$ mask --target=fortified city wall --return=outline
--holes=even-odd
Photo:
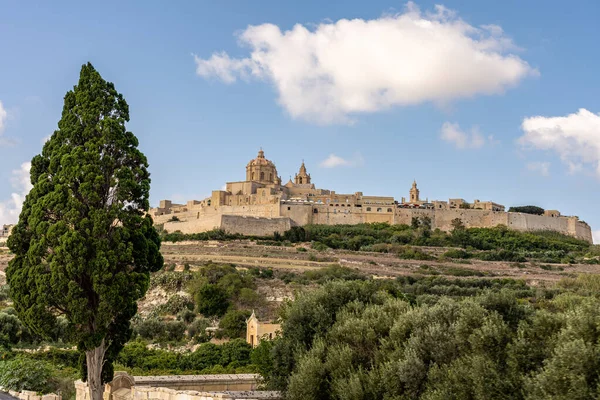
[[[389,196],[367,196],[360,192],[341,194],[332,190],[316,188],[303,162],[295,177],[283,185],[274,163],[266,158],[262,150],[246,166],[246,181],[226,182],[225,190],[216,190],[204,200],[191,200],[184,204],[174,204],[168,200],[162,200],[159,206],[148,211],[156,224],[164,224],[164,229],[170,232],[195,233],[218,229],[234,233],[259,236],[271,235],[275,232],[283,232],[294,226],[302,226],[310,224],[323,224],[327,225],[372,223],[411,224],[413,217],[430,217],[433,229],[448,231],[452,230],[452,221],[459,218],[466,227],[492,227],[504,225],[511,229],[523,231],[551,230],[592,242],[592,233],[589,225],[573,216],[562,216],[558,210],[548,210],[542,215],[505,212],[505,206],[491,201],[474,200],[470,203],[460,198],[452,198],[447,201],[423,199],[415,180],[409,192],[409,196],[399,201]]]
[[[585,222],[579,221],[577,217],[554,217],[496,211],[460,209],[409,209],[393,207],[381,207],[383,211],[355,209],[305,203],[292,204],[283,202],[278,213],[274,211],[272,205],[247,207],[242,210],[231,210],[239,207],[224,207],[216,209],[177,214],[180,222],[164,222],[167,216],[160,216],[154,219],[156,223],[164,223],[164,229],[169,232],[180,231],[184,233],[192,233],[203,232],[215,229],[222,229],[231,233],[259,236],[267,236],[277,232],[282,233],[294,226],[302,226],[310,224],[323,224],[328,225],[372,223],[406,224],[410,225],[413,217],[429,217],[432,222],[432,229],[438,228],[443,231],[452,231],[452,220],[459,218],[466,227],[494,227],[501,224],[518,231],[527,231],[550,230],[569,235],[592,242],[591,228]]]

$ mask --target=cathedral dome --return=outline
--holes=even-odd
[[[246,181],[252,181],[267,184],[281,184],[281,180],[278,176],[276,168],[273,162],[265,158],[262,148],[258,153],[257,157],[249,162],[246,167]]]
[[[261,150],[258,152],[258,156],[254,159],[250,160],[247,165],[247,167],[254,166],[264,165],[265,166],[273,166],[274,168],[274,163],[264,157],[264,152],[265,151]]]

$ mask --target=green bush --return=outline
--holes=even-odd
[[[53,388],[52,384],[53,368],[47,363],[18,356],[11,360],[0,361],[0,386],[4,387],[8,389],[17,391],[28,390],[44,393],[49,393]]]
[[[148,319],[142,320],[134,324],[133,328],[135,333],[144,339],[161,342],[180,342],[184,337],[186,325],[183,321],[165,321],[155,318],[150,318]]]
[[[196,294],[196,303],[198,312],[207,317],[211,317],[215,316],[219,317],[225,314],[229,306],[229,302],[227,294],[223,288],[213,284],[206,284],[200,288]]]
[[[473,255],[473,254],[464,250],[460,249],[450,249],[443,254],[443,256],[447,258],[460,259],[468,259],[474,256]]]
[[[224,336],[231,339],[238,338],[244,338],[246,335],[246,321],[250,316],[250,312],[246,311],[229,310],[221,319],[219,322],[219,328]]]

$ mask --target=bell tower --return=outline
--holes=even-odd
[[[297,184],[311,184],[311,178],[310,174],[307,174],[307,171],[303,160],[299,170],[299,172],[295,174],[294,183]]]
[[[411,188],[409,192],[410,197],[410,202],[413,203],[417,203],[420,201],[419,194],[420,192],[417,186],[416,180],[414,180]]]

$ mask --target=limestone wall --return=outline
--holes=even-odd
[[[220,228],[229,233],[237,233],[254,236],[267,236],[271,235],[275,232],[283,233],[291,228],[291,220],[288,218],[267,218],[233,215],[222,215]]]
[[[260,380],[260,376],[256,374],[192,375],[150,376],[141,376],[133,377],[123,372],[116,372],[114,380],[110,383],[106,384],[103,396],[104,400],[207,400],[228,399],[233,400],[237,399],[254,400],[270,399],[275,400],[281,399],[279,392],[261,391],[256,390]],[[88,384],[80,380],[75,382],[76,394],[76,400],[90,400]],[[61,400],[59,399],[47,399],[51,400]]]
[[[220,228],[232,233],[261,236],[285,231],[292,226],[301,226],[309,224],[324,224],[328,225],[369,223],[410,224],[414,217],[429,217],[432,222],[432,228],[447,231],[452,230],[452,221],[458,217],[466,227],[493,227],[499,225],[505,225],[512,229],[523,231],[552,230],[592,242],[591,227],[574,217],[565,217],[541,216],[519,213],[508,213],[499,211],[464,209],[418,209],[400,208],[390,205],[370,205],[359,207],[349,204],[331,205],[307,202],[293,202],[289,201],[278,204],[260,204],[239,206],[203,207],[199,209],[175,214],[183,222],[164,222],[164,228],[170,232],[178,230],[184,233],[195,233]],[[171,218],[172,214],[157,217],[156,223]]]
[[[168,232],[180,231],[183,233],[196,233],[209,231],[215,229],[220,228],[221,224],[221,214],[215,213],[211,215],[207,215],[197,218],[192,218],[175,222],[168,222],[164,223],[164,229]]]
[[[280,215],[289,217],[293,225],[322,224],[328,225],[369,223],[382,222],[392,224],[411,224],[413,217],[429,217],[432,222],[432,228],[447,231],[452,230],[452,221],[458,217],[466,227],[494,227],[498,225],[505,225],[512,229],[523,231],[552,230],[592,242],[591,228],[585,223],[580,221],[575,217],[561,217],[541,216],[519,213],[510,213],[498,211],[465,209],[414,209],[393,207],[390,213],[390,206],[380,205],[357,207],[330,206],[325,204],[303,203],[289,203],[282,203]]]
[[[34,391],[24,390],[20,392],[15,391],[6,389],[0,386],[0,392],[4,392],[9,394],[14,397],[21,400],[61,400],[62,398],[61,396],[53,393],[44,395],[40,395]]]

